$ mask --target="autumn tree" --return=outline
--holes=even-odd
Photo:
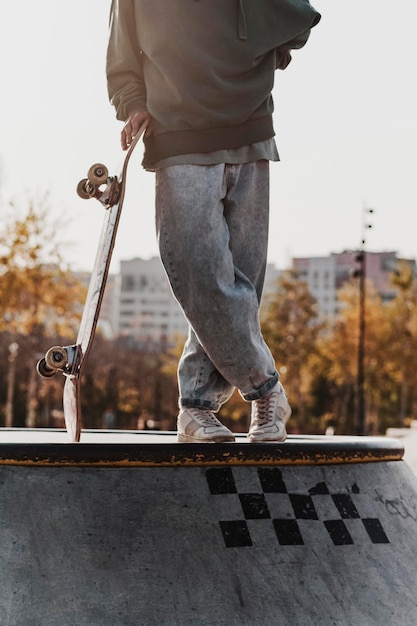
[[[402,274],[403,287],[391,303],[384,303],[372,282],[366,280],[365,291],[364,379],[365,413],[365,434],[383,433],[390,426],[400,425],[404,418],[407,407],[411,408],[414,395],[413,377],[417,364],[416,352],[417,348],[417,289],[411,273],[406,281]],[[338,291],[339,312],[324,334],[319,335],[317,346],[317,358],[314,365],[316,386],[325,400],[320,409],[336,427],[336,433],[353,434],[357,427],[358,405],[359,312],[359,287],[356,280],[350,280]],[[311,393],[315,393],[314,384]]]
[[[399,262],[396,270],[392,275],[392,282],[397,291],[397,297],[386,306],[390,331],[389,337],[385,345],[384,359],[389,368],[388,374],[392,384],[392,399],[396,404],[396,412],[399,424],[404,425],[408,419],[417,419],[417,392],[415,382],[415,373],[417,369],[417,281],[414,276],[412,268],[408,262]]]
[[[0,301],[1,305],[0,332],[7,335],[19,347],[17,356],[19,371],[23,367],[26,372],[26,426],[35,426],[37,381],[35,367],[39,353],[47,347],[46,337],[55,337],[74,331],[77,314],[75,312],[84,296],[84,290],[65,265],[62,252],[63,245],[58,236],[58,225],[49,218],[48,198],[45,196],[39,200],[31,200],[24,209],[20,209],[14,204],[10,204],[9,211],[0,226]]]
[[[277,282],[276,292],[266,300],[263,306],[262,328],[265,339],[276,359],[281,379],[291,399],[293,414],[290,427],[305,431],[309,427],[309,390],[311,382],[311,363],[315,354],[317,338],[322,328],[322,324],[319,320],[317,303],[309,291],[307,283],[299,278],[297,272],[290,270],[282,272]]]

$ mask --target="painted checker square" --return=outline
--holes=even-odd
[[[302,493],[289,491],[285,477],[285,470],[278,467],[268,468],[250,468],[256,473],[258,489],[253,493],[255,483],[252,475],[250,482],[251,492],[247,492],[239,474],[239,468],[223,467],[225,468],[211,468],[206,471],[206,480],[212,496],[238,494],[244,519],[218,520],[226,548],[240,548],[253,546],[248,520],[271,520],[278,543],[283,546],[302,546],[306,544],[303,529],[306,521],[323,524],[333,545],[338,546],[354,545],[355,541],[350,529],[352,519],[362,525],[370,542],[374,544],[389,544],[389,539],[380,520],[374,517],[362,517],[354,500],[360,493],[360,487],[354,482],[349,488],[343,487],[337,492],[324,481],[313,485]],[[268,500],[276,494],[280,495],[281,507],[277,506],[276,499],[270,508]]]

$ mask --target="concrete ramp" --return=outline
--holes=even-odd
[[[63,431],[0,431],[0,626],[253,626],[290,625],[415,626],[417,622],[417,480],[402,459],[403,449],[398,441],[384,438],[292,437],[284,444],[248,444],[240,437],[235,444],[176,444],[173,434],[86,432],[82,444],[66,444]]]

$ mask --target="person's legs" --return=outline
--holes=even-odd
[[[276,384],[278,378],[273,358],[261,335],[258,313],[266,263],[269,210],[268,161],[239,165],[193,166],[174,166],[157,171],[156,218],[160,253],[174,293],[192,327],[179,366],[180,405],[186,407],[201,407],[217,411],[237,386],[245,399],[252,400],[262,397]]]
[[[234,390],[234,386],[228,383],[209,358],[200,343],[193,329],[189,327],[189,334],[184,346],[183,352],[178,365],[178,381],[180,393],[180,398],[179,402],[181,407],[192,406],[210,409],[216,411],[230,398]]]

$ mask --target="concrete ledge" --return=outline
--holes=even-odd
[[[0,626],[260,626],[283,624],[294,626],[381,626],[414,626],[417,613],[417,480],[402,459],[403,447],[396,439],[345,437],[291,437],[283,444],[250,445],[242,435],[234,444],[203,445],[177,444],[175,433],[83,431],[81,444],[68,444],[66,431],[32,430],[0,430]]]
[[[285,443],[249,444],[245,436],[237,436],[235,443],[207,444],[180,444],[176,442],[176,434],[171,432],[127,431],[83,431],[81,444],[68,443],[65,430],[27,429],[0,429],[0,465],[118,467],[155,467],[237,465],[318,465],[398,461],[403,458],[404,448],[399,440],[383,437],[303,436],[290,436]]]

